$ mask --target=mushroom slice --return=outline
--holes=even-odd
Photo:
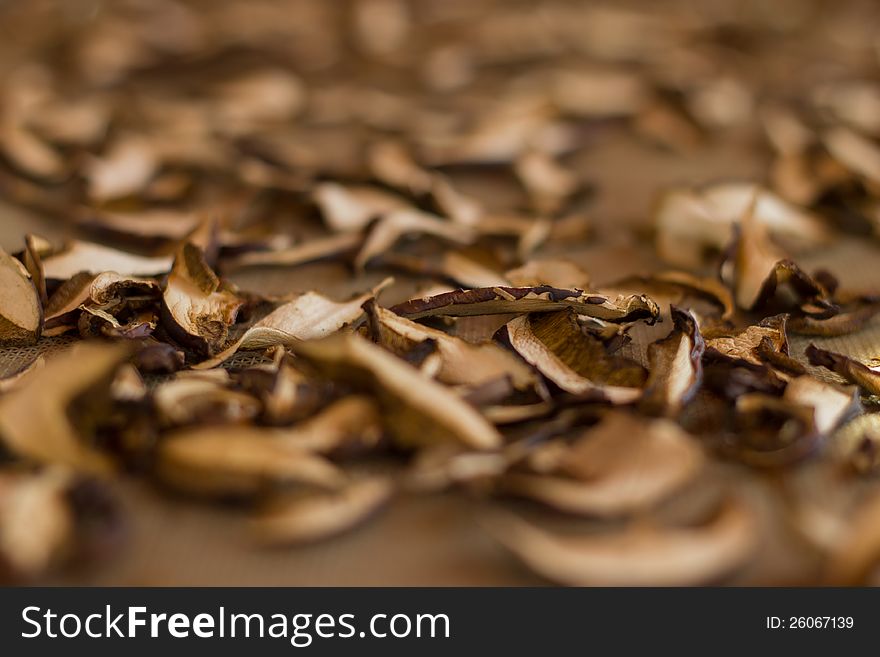
[[[666,415],[672,417],[677,416],[683,407],[696,393],[702,380],[702,357],[705,349],[705,345],[696,320],[691,313],[672,307],[671,312],[674,328],[667,337],[651,344],[648,349],[649,373],[641,403],[641,408],[654,414]]]
[[[400,197],[377,188],[367,186],[347,187],[334,182],[318,183],[313,192],[313,197],[320,209],[325,222],[332,231],[340,233],[361,231],[373,220],[394,211],[408,209],[409,205]]]
[[[259,401],[250,394],[228,388],[224,379],[220,380],[179,375],[175,379],[161,384],[154,390],[154,401],[160,421],[167,426],[175,426],[202,423],[235,423],[254,419],[259,414],[261,407]]]
[[[820,381],[809,375],[802,375],[789,382],[783,395],[783,399],[799,405],[812,407],[814,412],[814,421],[817,428],[822,434],[828,434],[840,425],[848,418],[860,410],[860,404],[856,387],[852,387],[842,390],[835,386]]]
[[[182,344],[200,353],[213,355],[226,340],[229,328],[235,320],[242,301],[235,293],[223,287],[221,281],[206,263],[202,251],[192,243],[186,243],[179,249],[163,295],[162,312],[162,322],[171,335]]]
[[[841,307],[841,311],[832,317],[818,318],[807,316],[790,318],[787,326],[789,331],[794,334],[827,337],[832,337],[851,334],[860,330],[880,312],[880,299],[873,297],[864,297],[845,302]]]
[[[360,320],[364,314],[362,306],[391,280],[387,279],[375,289],[346,302],[336,302],[316,292],[308,292],[279,307],[245,331],[240,339],[213,358],[195,365],[194,369],[208,369],[223,363],[240,350],[257,350],[279,345],[288,345],[295,340],[309,340],[322,338]]]
[[[552,534],[512,515],[498,515],[490,520],[488,527],[498,540],[535,572],[557,583],[575,586],[687,586],[716,581],[738,568],[751,556],[757,547],[758,527],[754,513],[739,500],[731,499],[725,503],[714,518],[700,526],[664,528],[641,524],[634,524],[617,533],[585,536],[565,536]]]
[[[344,452],[351,448],[374,447],[381,438],[381,418],[374,402],[365,396],[351,395],[334,402],[313,416],[292,426],[275,430],[276,435],[290,446],[313,452],[324,453]]]
[[[804,351],[811,365],[824,367],[836,373],[849,382],[858,386],[868,393],[874,395],[880,395],[880,370],[869,367],[850,357],[837,353],[819,348],[811,343]]]
[[[291,445],[275,436],[255,428],[229,426],[220,428],[200,426],[176,431],[164,437],[158,447],[156,457],[156,473],[160,480],[176,489],[198,495],[220,497],[245,497],[262,493],[284,484],[296,484],[328,489],[340,487],[345,483],[345,476],[341,471],[323,457]]]
[[[340,334],[318,341],[295,342],[290,347],[292,351],[309,363],[326,378],[351,383],[375,394],[383,408],[383,419],[391,434],[403,445],[427,445],[446,442],[454,442],[476,449],[493,449],[501,445],[501,436],[474,408],[463,401],[452,391],[422,374],[415,368],[356,334]]]
[[[590,275],[578,265],[571,261],[564,259],[536,259],[529,261],[517,268],[507,271],[505,276],[514,287],[548,286],[567,289],[590,289]]]
[[[576,175],[558,163],[545,153],[534,150],[521,155],[516,161],[514,167],[517,176],[529,195],[532,207],[541,215],[553,215],[563,207],[568,198],[578,190],[580,184]]]
[[[828,241],[831,233],[819,218],[787,202],[769,191],[748,183],[725,183],[711,186],[702,190],[682,189],[670,190],[660,199],[655,216],[657,232],[657,250],[664,260],[678,266],[692,268],[701,265],[706,247],[722,250],[730,242],[734,226],[753,202],[755,221],[766,226],[774,236],[784,239],[798,247],[815,247]]]
[[[471,344],[462,339],[411,321],[373,303],[368,308],[373,332],[382,346],[402,356],[415,345],[430,340],[435,340],[440,358],[440,367],[436,379],[448,385],[460,385],[479,386],[501,378],[508,378],[515,389],[524,390],[534,387],[537,382],[535,375],[531,368],[508,351],[493,343]]]
[[[0,345],[27,344],[35,344],[39,338],[42,330],[43,310],[38,292],[25,266],[18,260],[0,249]]]
[[[45,357],[41,355],[16,372],[5,376],[0,381],[0,393],[6,393],[25,383],[33,373],[45,366]]]
[[[665,499],[695,477],[707,461],[696,440],[670,421],[663,419],[645,420],[620,412],[614,412],[604,417],[599,424],[588,430],[558,457],[554,473],[547,475],[509,473],[498,481],[502,491],[542,502],[564,512],[588,516],[613,517],[642,512]]]
[[[703,335],[706,345],[706,354],[711,357],[725,360],[733,363],[742,362],[758,366],[762,365],[762,359],[759,351],[766,340],[770,340],[770,346],[776,351],[788,355],[789,348],[786,333],[787,315],[776,315],[762,320],[756,325],[749,326],[740,330],[732,330],[721,328],[711,329],[704,331]]]
[[[145,188],[160,167],[158,154],[148,139],[131,136],[122,139],[113,144],[103,156],[92,161],[86,172],[89,196],[96,201],[102,202],[134,194]]]
[[[801,460],[812,454],[818,446],[823,435],[817,427],[816,418],[815,399],[810,399],[803,403],[757,392],[742,394],[736,398],[734,424],[735,433],[722,443],[720,450],[753,467],[775,467],[788,465]]]
[[[644,369],[635,362],[618,356],[607,355],[603,342],[581,331],[570,309],[551,313],[526,315],[511,320],[507,325],[507,333],[512,347],[528,362],[534,366],[545,376],[567,392],[578,395],[587,395],[621,404],[633,402],[641,396],[646,375]]]
[[[394,487],[388,478],[374,477],[352,482],[339,491],[296,496],[275,500],[251,521],[251,528],[261,542],[271,545],[290,545],[317,542],[345,532],[366,521],[391,499]]]
[[[42,262],[42,257],[51,251],[51,246],[45,239],[33,234],[29,234],[25,236],[25,248],[21,256],[21,258],[37,292],[43,309],[48,302],[48,296]]]
[[[735,312],[734,301],[729,289],[720,281],[715,278],[701,277],[682,271],[667,271],[646,276],[633,276],[611,285],[611,288],[621,290],[636,289],[660,297],[667,297],[675,299],[674,303],[680,307],[694,308],[688,301],[694,298],[707,301],[720,312],[720,318],[727,321]]]
[[[413,209],[391,211],[377,222],[370,232],[355,260],[356,266],[363,268],[373,258],[391,249],[400,238],[407,235],[427,235],[443,239],[456,244],[471,244],[476,238],[476,233],[469,227],[447,221],[437,216]]]
[[[123,276],[150,276],[163,275],[169,271],[173,262],[173,256],[162,256],[150,257],[133,254],[94,243],[81,241],[73,241],[62,251],[43,258],[44,271],[46,279],[67,280],[82,272],[89,272],[95,274],[103,272],[116,272]]]
[[[351,232],[314,239],[285,249],[265,251],[255,251],[244,253],[238,256],[224,259],[222,263],[224,270],[230,270],[247,267],[272,266],[284,266],[293,267],[323,260],[345,256],[355,252],[363,244],[364,238],[360,233]]]
[[[831,316],[837,309],[829,300],[830,295],[822,284],[801,270],[793,261],[786,259],[785,254],[771,242],[766,224],[760,223],[755,217],[754,206],[750,206],[744,214],[739,225],[739,234],[735,242],[735,251],[733,257],[732,284],[737,305],[743,309],[750,310],[766,308],[774,302],[780,287],[787,286],[794,293],[795,301],[786,299],[785,306],[793,305],[805,314],[817,316]]]
[[[823,138],[824,143],[833,157],[851,171],[874,184],[880,184],[880,148],[876,143],[849,129],[838,126],[828,131]]]
[[[49,360],[45,366],[29,375],[25,384],[0,398],[0,439],[13,454],[40,462],[63,463],[84,471],[106,472],[112,468],[108,458],[87,445],[74,423],[74,415],[86,424],[88,407],[100,404],[109,391],[115,372],[130,353],[125,344],[108,344],[84,343]]]
[[[614,299],[599,293],[589,293],[576,289],[563,289],[546,286],[528,287],[498,287],[453,291],[408,301],[391,308],[396,314],[413,319],[432,316],[459,316],[524,313],[549,311],[571,308],[578,314],[613,322],[627,322],[639,319],[653,320],[659,316],[661,310],[653,300],[644,295],[620,296]]]
[[[99,212],[84,208],[77,217],[76,225],[115,238],[121,238],[135,241],[143,247],[150,246],[160,246],[179,243],[197,228],[200,222],[198,217],[193,213],[161,209],[129,213],[111,212]]]

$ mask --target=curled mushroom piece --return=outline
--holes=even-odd
[[[509,473],[498,480],[501,491],[541,502],[564,512],[589,516],[610,517],[626,515],[646,510],[669,496],[695,477],[705,464],[705,457],[697,441],[669,420],[646,420],[633,417],[622,412],[613,412],[605,417],[599,424],[583,433],[571,446],[560,453],[552,473],[540,474]]]
[[[833,544],[824,566],[824,580],[826,584],[838,586],[849,586],[863,584],[880,558],[880,496],[876,492],[862,502],[853,515],[840,531],[841,535]]]
[[[487,523],[488,529],[502,544],[532,570],[554,582],[575,586],[687,586],[719,581],[746,562],[757,547],[757,521],[753,512],[740,500],[733,498],[725,503],[714,518],[702,525],[690,527],[658,527],[636,523],[616,533],[584,536],[564,536],[547,532],[512,515],[494,515]]]
[[[659,316],[661,310],[653,300],[643,295],[619,296],[615,299],[599,293],[590,293],[574,289],[562,289],[545,286],[519,288],[507,287],[476,288],[469,290],[459,290],[408,301],[391,308],[396,314],[412,319],[434,316],[462,316],[553,311],[571,307],[577,314],[613,322],[628,322],[640,319],[653,320]]]
[[[383,408],[383,419],[387,427],[399,443],[410,446],[447,442],[457,443],[476,449],[493,449],[501,445],[501,436],[477,411],[444,386],[430,379],[410,365],[356,334],[339,334],[319,341],[304,341],[291,344],[291,350],[312,365],[318,373],[333,380],[349,382],[376,396]]]
[[[646,411],[659,415],[676,416],[682,408],[695,394],[702,380],[702,357],[705,349],[705,345],[695,318],[691,313],[672,307],[671,311],[674,327],[667,337],[651,344],[648,349],[649,375],[641,401],[641,407]]]
[[[94,243],[81,241],[74,241],[67,244],[63,250],[43,258],[43,266],[46,279],[67,280],[82,272],[97,274],[103,272],[115,272],[123,276],[152,276],[163,275],[169,271],[173,262],[173,256],[142,256]]]
[[[251,529],[260,542],[270,545],[290,545],[315,542],[329,538],[349,530],[366,521],[391,499],[394,487],[388,478],[375,477],[351,482],[339,491],[307,494],[274,500],[251,521]]]
[[[21,262],[0,249],[0,345],[21,344],[33,344],[39,339],[42,328],[43,310],[39,294],[29,273]]]
[[[188,241],[178,251],[163,294],[162,311],[162,323],[172,336],[186,346],[197,352],[212,355],[223,345],[227,337],[230,325],[234,322],[242,302],[234,292],[226,288],[205,261],[202,251]]]
[[[867,366],[852,358],[830,351],[818,348],[813,344],[809,344],[804,353],[812,365],[824,367],[838,374],[849,382],[858,386],[868,394],[880,395],[880,371]]]
[[[128,356],[129,350],[125,344],[86,343],[77,346],[47,361],[46,365],[29,375],[25,383],[0,399],[0,440],[11,453],[23,458],[45,463],[61,463],[86,472],[106,473],[112,469],[112,462],[105,453],[99,451],[88,443],[93,437],[87,431],[97,418],[89,416],[89,408],[99,407],[107,396],[116,370]]]
[[[590,396],[619,404],[631,403],[641,397],[646,375],[644,369],[634,362],[619,356],[607,354],[601,341],[583,332],[569,309],[553,313],[533,314],[512,319],[507,325],[507,334],[511,345],[522,357],[563,390],[576,395]]]

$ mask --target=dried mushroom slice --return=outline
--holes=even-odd
[[[722,451],[736,459],[754,467],[781,467],[797,462],[813,454],[821,442],[822,435],[816,423],[815,399],[791,400],[757,392],[737,396],[735,406],[734,433],[729,442],[722,444]]]
[[[35,344],[39,338],[42,330],[43,310],[39,295],[32,279],[24,265],[18,260],[0,249],[0,345]]]
[[[880,497],[876,492],[861,503],[843,529],[843,534],[836,542],[828,555],[824,568],[824,583],[836,586],[848,586],[864,584],[880,558]]]
[[[700,191],[685,189],[670,190],[661,199],[656,210],[657,250],[664,260],[678,266],[695,268],[702,264],[704,251],[709,247],[721,251],[730,241],[734,227],[752,203],[756,222],[766,226],[773,235],[791,242],[793,246],[814,247],[827,242],[831,233],[819,218],[787,202],[769,191],[748,183],[725,183],[711,186]]]
[[[463,401],[449,389],[425,376],[410,365],[356,334],[340,334],[318,341],[305,341],[292,344],[291,350],[312,365],[321,375],[334,381],[350,382],[375,395],[383,406],[383,419],[394,438],[403,445],[427,445],[446,442],[458,443],[476,449],[492,449],[501,446],[501,436],[475,409]]]
[[[873,395],[880,395],[880,370],[869,367],[854,359],[838,353],[818,348],[813,344],[809,344],[804,353],[812,365],[826,368],[836,373],[849,382],[858,386],[867,393]]]
[[[813,408],[816,428],[823,434],[829,434],[846,420],[860,410],[860,404],[856,388],[849,388],[842,390],[835,386],[820,381],[810,375],[802,375],[789,382],[783,395],[783,399],[793,403]]]
[[[644,369],[636,363],[624,358],[607,354],[603,342],[581,331],[570,309],[552,313],[534,314],[514,318],[507,325],[507,334],[511,345],[522,357],[563,390],[576,395],[590,396],[621,404],[633,402],[641,397],[646,375]]]
[[[557,288],[585,290],[590,289],[590,275],[574,262],[564,259],[533,259],[514,269],[507,271],[505,275],[511,285],[515,287],[527,287],[548,286]]]
[[[475,345],[439,330],[427,327],[397,315],[393,312],[370,303],[371,329],[376,340],[388,350],[403,356],[415,346],[428,340],[435,341],[440,360],[439,369],[436,378],[444,384],[478,386],[501,379],[508,379],[513,387],[518,390],[533,388],[537,382],[533,370],[514,355],[495,344],[487,343]]]
[[[312,193],[313,197],[320,210],[326,224],[332,231],[341,233],[362,231],[373,220],[395,211],[407,209],[409,205],[400,197],[377,188],[367,186],[349,187],[331,182],[317,184]]]
[[[115,249],[91,242],[73,241],[60,252],[51,254],[43,259],[44,272],[46,279],[67,280],[82,272],[89,272],[95,274],[103,272],[115,272],[123,276],[154,276],[163,275],[169,271],[173,262],[173,256],[143,256]]]
[[[841,304],[841,311],[831,317],[825,317],[797,316],[790,318],[787,326],[789,331],[794,334],[827,337],[846,335],[857,332],[866,326],[880,311],[880,300],[872,297],[863,297]]]
[[[277,250],[247,252],[237,256],[225,258],[222,262],[225,271],[248,267],[264,267],[279,266],[294,267],[328,259],[350,257],[360,248],[364,240],[363,234],[354,232],[346,232],[303,242],[294,246]]]
[[[830,294],[821,282],[802,271],[793,261],[786,259],[785,254],[770,241],[767,226],[756,219],[754,205],[744,213],[739,226],[739,234],[735,242],[735,252],[733,256],[732,283],[735,299],[738,306],[747,310],[767,308],[775,301],[782,286],[790,288],[795,300],[780,301],[788,307],[792,305],[806,315],[825,317],[832,315],[837,311],[830,299]]]
[[[178,490],[200,496],[233,498],[251,496],[266,492],[283,485],[295,484],[326,489],[338,488],[345,483],[345,476],[338,468],[321,456],[291,445],[275,436],[247,427],[229,426],[224,428],[200,427],[178,430],[163,437],[157,449],[155,467],[156,476],[164,483]]]
[[[381,476],[351,482],[339,491],[296,496],[274,500],[251,521],[251,529],[260,542],[270,545],[291,545],[316,542],[327,539],[352,529],[365,522],[376,513],[391,499],[394,488],[390,480]]]
[[[159,422],[166,426],[176,426],[203,423],[239,423],[254,419],[259,415],[261,408],[259,400],[249,393],[228,388],[228,377],[201,378],[196,376],[184,376],[182,372],[176,378],[161,384],[154,390],[153,397]]]
[[[212,355],[225,343],[230,327],[234,322],[243,301],[234,293],[223,287],[220,280],[206,263],[202,251],[191,243],[186,243],[178,251],[163,294],[162,311],[162,324],[171,335],[182,344],[199,353]]]
[[[611,288],[620,290],[637,289],[642,292],[658,297],[670,297],[675,305],[696,311],[693,303],[688,303],[691,299],[708,301],[714,309],[703,311],[701,306],[700,315],[719,312],[722,320],[729,320],[735,312],[734,301],[730,291],[722,282],[715,278],[701,277],[682,271],[668,271],[650,275],[629,277],[611,285]]]
[[[245,331],[241,338],[211,359],[195,365],[195,369],[205,369],[214,367],[224,362],[241,350],[257,350],[279,345],[287,345],[296,340],[310,340],[325,337],[340,330],[345,326],[357,323],[363,316],[363,304],[374,297],[389,281],[385,281],[372,291],[359,296],[347,302],[336,302],[316,292],[308,292],[279,307]]]
[[[343,453],[354,452],[377,445],[382,437],[381,418],[375,403],[365,396],[351,395],[334,402],[311,417],[294,425],[274,430],[278,438],[291,446],[312,452],[323,453]]]
[[[768,339],[773,350],[788,355],[789,348],[786,333],[787,315],[777,315],[761,320],[757,325],[749,326],[744,329],[727,329],[720,327],[704,331],[703,335],[706,345],[706,356],[721,359],[731,362],[742,362],[758,366],[762,365],[761,349],[767,350],[766,342]]]
[[[489,529],[502,544],[534,571],[554,582],[575,586],[682,586],[703,584],[720,580],[743,564],[757,548],[758,528],[754,513],[739,500],[733,499],[725,503],[714,518],[700,526],[663,528],[642,524],[635,524],[616,533],[584,536],[562,536],[547,532],[514,516],[495,516],[489,524]]]
[[[700,472],[706,461],[704,454],[696,440],[670,421],[640,419],[621,412],[614,412],[604,417],[600,423],[587,431],[555,459],[556,463],[551,474],[526,474],[511,472],[499,479],[498,484],[501,491],[539,501],[563,512],[589,516],[612,517],[633,514],[649,509],[679,490]]]
[[[614,299],[599,293],[590,293],[575,289],[563,289],[546,286],[528,287],[503,287],[499,286],[447,292],[406,302],[390,308],[396,314],[412,319],[434,316],[462,316],[501,314],[518,314],[551,311],[571,308],[578,314],[613,322],[628,322],[640,319],[653,320],[659,317],[660,311],[656,303],[645,295],[619,296]]]
[[[11,453],[26,459],[49,463],[62,463],[79,470],[103,473],[113,468],[107,456],[89,446],[87,433],[81,434],[76,425],[86,426],[95,422],[86,412],[93,406],[99,406],[107,394],[115,372],[130,353],[125,344],[100,344],[84,343],[49,360],[45,366],[30,375],[25,384],[0,398],[0,439]]]
[[[705,350],[705,345],[696,320],[691,313],[672,307],[671,312],[674,328],[667,337],[651,344],[648,349],[648,366],[649,374],[641,401],[642,410],[655,414],[673,417],[678,415],[684,405],[691,400],[696,393],[702,381],[702,357]]]

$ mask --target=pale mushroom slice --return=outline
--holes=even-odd
[[[696,318],[691,313],[672,307],[671,312],[674,328],[667,337],[651,344],[648,348],[649,374],[641,402],[641,408],[650,413],[675,417],[696,393],[702,381],[702,357],[705,350],[705,343],[700,333]]]
[[[601,341],[583,332],[568,309],[551,313],[526,315],[515,318],[507,324],[507,334],[511,345],[516,352],[564,391],[577,395],[591,396],[618,404],[624,404],[634,402],[641,397],[645,376],[644,369],[636,363],[620,357],[607,354]]]
[[[334,301],[316,292],[307,292],[280,306],[248,329],[237,341],[212,358],[195,365],[194,369],[208,369],[222,364],[240,350],[257,350],[279,345],[287,345],[296,340],[308,340],[317,339],[331,335],[346,326],[357,323],[364,316],[363,305],[391,282],[387,279],[373,290],[345,302]]]
[[[392,497],[394,488],[390,479],[383,477],[372,477],[354,481],[338,491],[294,496],[274,500],[251,520],[251,530],[260,542],[269,545],[292,545],[316,542],[330,538],[352,529],[365,522],[382,508]]]
[[[824,434],[829,434],[846,420],[851,417],[861,409],[857,389],[853,387],[842,389],[819,380],[809,375],[802,375],[790,381],[787,385],[782,398],[796,404],[812,407],[814,412],[814,421],[817,429]]]
[[[847,523],[838,530],[841,535],[835,537],[836,541],[827,557],[824,567],[824,582],[830,585],[849,586],[863,584],[880,559],[880,496],[876,492],[862,502]]]
[[[412,319],[434,316],[461,316],[542,312],[571,308],[578,314],[613,322],[627,322],[639,319],[655,320],[660,314],[659,306],[651,299],[643,295],[619,296],[613,299],[607,295],[575,289],[563,289],[546,286],[526,287],[506,287],[499,286],[452,291],[408,301],[390,308],[396,314]]]
[[[338,334],[322,340],[294,342],[290,347],[293,352],[313,366],[321,375],[331,380],[351,383],[376,396],[383,408],[383,419],[390,432],[399,443],[409,446],[449,442],[457,443],[476,449],[493,449],[501,446],[501,436],[478,412],[445,386],[432,380],[407,363],[356,334]]]
[[[250,251],[237,256],[226,258],[221,262],[225,270],[231,270],[249,267],[294,267],[328,259],[348,257],[356,252],[361,246],[365,237],[359,232],[345,232],[303,242],[287,248],[264,251]]]
[[[733,228],[754,201],[755,221],[766,226],[771,233],[798,248],[816,247],[826,243],[831,237],[830,231],[818,217],[782,199],[770,191],[749,183],[722,183],[699,190],[689,189],[674,189],[665,193],[659,201],[655,215],[657,233],[656,244],[658,252],[664,260],[674,265],[691,268],[701,265],[706,247],[722,251],[729,242],[733,233]]]
[[[858,386],[867,393],[873,395],[880,395],[880,369],[872,368],[850,357],[837,353],[816,347],[813,343],[805,349],[805,354],[812,365],[826,368],[841,376],[847,381]]]
[[[760,366],[762,362],[760,350],[767,340],[775,351],[788,355],[789,347],[786,332],[788,316],[783,314],[765,318],[755,325],[749,326],[743,329],[727,329],[721,327],[704,331],[703,335],[706,345],[706,355],[711,357],[734,362],[741,361],[753,365]]]
[[[649,275],[628,277],[609,286],[616,290],[638,290],[655,298],[670,298],[675,305],[697,311],[695,300],[706,301],[712,305],[704,312],[703,308],[707,304],[700,304],[700,314],[717,314],[720,310],[720,319],[727,320],[735,313],[735,306],[733,297],[729,289],[718,278],[701,277],[682,271],[672,270]]]
[[[45,366],[29,375],[26,382],[0,399],[0,439],[12,453],[26,459],[47,463],[62,463],[83,471],[105,473],[113,469],[109,457],[88,445],[89,436],[80,434],[71,418],[71,409],[75,404],[82,411],[86,406],[97,405],[108,395],[115,372],[130,353],[126,344],[83,343],[49,360]]]
[[[155,467],[156,476],[164,483],[180,491],[207,497],[247,497],[267,492],[283,485],[298,485],[328,489],[338,488],[347,481],[343,472],[323,457],[288,443],[273,435],[259,432],[253,428],[231,425],[222,428],[203,426],[177,430],[163,437],[157,449]]]
[[[794,294],[794,301],[786,299],[786,306],[792,305],[807,315],[828,316],[834,314],[835,308],[829,299],[830,295],[821,283],[801,270],[794,262],[786,258],[785,253],[771,241],[766,223],[759,222],[755,215],[754,204],[745,211],[739,224],[739,234],[735,242],[735,250],[732,260],[732,268],[728,276],[733,287],[735,301],[738,306],[746,310],[753,310],[768,306],[774,299],[780,287],[787,286]]]
[[[574,586],[684,586],[705,584],[718,581],[743,565],[754,552],[758,544],[758,526],[754,512],[738,499],[731,499],[724,504],[715,517],[702,525],[690,527],[657,527],[637,523],[615,533],[584,536],[566,536],[550,533],[512,515],[496,515],[487,522],[489,530],[502,544],[534,571],[554,582]]]
[[[168,277],[162,300],[162,324],[171,335],[182,344],[197,352],[212,355],[225,343],[230,327],[234,322],[242,301],[235,293],[225,287],[215,273],[206,263],[201,249],[188,242],[178,250],[172,270]]]
[[[566,513],[602,517],[616,517],[645,511],[666,499],[696,477],[706,463],[704,452],[695,439],[669,420],[639,418],[620,412],[613,412],[603,418],[599,424],[583,433],[573,444],[555,457],[556,464],[549,473],[537,474],[511,472],[498,479],[500,491],[538,501]]]
[[[507,271],[505,275],[512,286],[517,287],[548,286],[565,289],[578,289],[585,290],[590,289],[591,280],[589,274],[573,261],[565,259],[533,259],[514,269]]]
[[[143,256],[119,250],[95,243],[82,241],[72,241],[62,251],[46,256],[43,261],[45,279],[67,280],[82,272],[97,274],[103,272],[116,272],[123,276],[155,276],[167,274],[173,264],[173,256]]]
[[[853,172],[869,181],[875,185],[880,185],[880,147],[875,142],[848,128],[838,126],[831,129],[823,135],[823,141],[833,157]]]
[[[502,378],[508,377],[514,389],[524,390],[534,387],[537,382],[534,372],[528,365],[506,350],[490,342],[475,345],[437,329],[430,328],[399,316],[387,309],[371,304],[368,308],[370,315],[370,327],[380,344],[401,356],[417,345],[431,339],[436,342],[440,363],[436,379],[448,385],[462,385],[477,386]]]
[[[0,249],[0,345],[24,345],[36,343],[42,331],[43,309],[37,289],[26,268],[20,261]]]
[[[333,182],[325,182],[317,185],[313,190],[312,195],[321,212],[324,221],[331,230],[338,233],[357,232],[365,228],[372,220],[398,210],[403,210],[410,207],[402,198],[375,187],[365,186],[346,186]]]

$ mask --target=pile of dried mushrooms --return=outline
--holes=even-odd
[[[733,3],[696,13],[674,3],[663,13],[590,3],[396,0],[211,2],[22,2],[0,9],[9,34],[0,93],[0,193],[4,212],[26,213],[0,255],[0,355],[35,354],[0,379],[0,581],[31,581],[126,549],[126,506],[118,501],[120,481],[147,481],[172,505],[183,495],[248,514],[245,527],[261,545],[292,546],[332,539],[379,514],[400,497],[450,492],[474,500],[479,528],[505,549],[497,554],[554,582],[577,585],[686,585],[735,582],[770,553],[771,533],[783,531],[809,566],[788,579],[763,571],[745,582],[854,584],[869,581],[880,554],[880,436],[871,421],[880,401],[880,367],[839,347],[858,335],[880,359],[880,289],[839,267],[814,266],[816,255],[847,241],[880,255],[880,60],[870,20],[833,19],[836,41],[823,32],[828,3]],[[604,191],[580,163],[615,138],[684,162],[720,139],[742,143],[764,163],[739,179],[653,184],[657,202],[641,224],[602,220]],[[782,75],[801,41],[834,55],[824,75]],[[824,496],[803,483],[806,472],[842,493]],[[864,428],[842,448],[837,431],[855,422]],[[639,174],[620,168],[610,173],[624,185]]]

